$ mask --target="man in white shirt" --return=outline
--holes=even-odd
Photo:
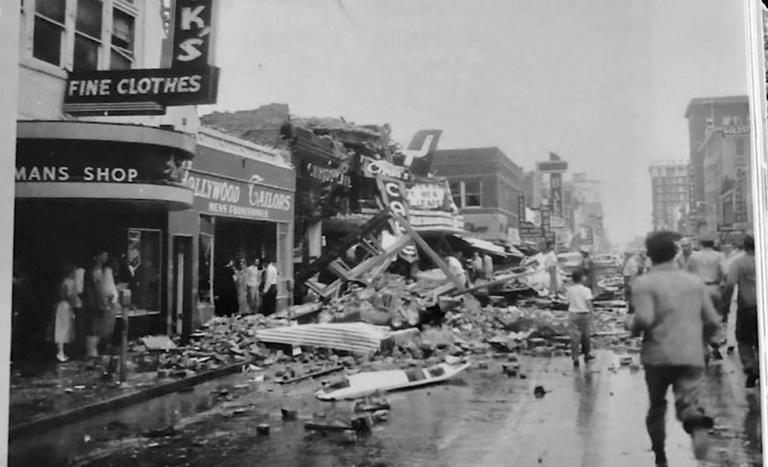
[[[263,299],[263,309],[262,313],[266,316],[273,314],[275,312],[277,291],[278,276],[278,272],[273,260],[269,257],[268,264],[265,270],[265,276],[262,289],[264,294]]]
[[[579,367],[579,344],[581,344],[581,350],[584,356],[585,363],[594,358],[591,352],[591,326],[592,314],[594,310],[592,302],[593,296],[591,290],[582,283],[584,276],[582,271],[578,269],[571,274],[573,285],[566,290],[566,299],[569,304],[571,345],[571,354],[574,367]]]
[[[718,312],[722,312],[722,289],[725,277],[723,268],[725,261],[724,253],[714,250],[715,236],[709,233],[700,236],[701,250],[693,252],[688,259],[686,266],[687,270],[700,278],[705,284],[713,304],[715,308]],[[718,344],[711,344],[712,351],[711,356],[718,361],[722,359]]]
[[[260,267],[260,258],[254,258],[253,263],[247,267],[245,277],[248,296],[248,302],[251,313],[258,313],[260,293],[259,288],[263,271]]]
[[[449,271],[456,277],[457,277],[462,286],[466,288],[467,282],[467,276],[465,271],[460,261],[452,254],[446,255],[446,261]]]

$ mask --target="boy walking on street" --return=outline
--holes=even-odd
[[[627,328],[635,335],[643,334],[641,357],[644,368],[650,403],[646,419],[646,424],[655,456],[657,466],[668,466],[665,451],[665,431],[666,395],[669,385],[674,388],[676,416],[692,439],[694,455],[700,460],[705,458],[708,448],[708,429],[713,426],[713,419],[705,414],[700,395],[704,389],[705,347],[720,329],[721,320],[714,308],[705,284],[696,276],[678,268],[674,262],[677,251],[675,241],[679,235],[673,232],[658,232],[650,234],[646,240],[647,252],[653,263],[651,270],[634,281],[632,288],[632,298],[635,312],[628,317]]]
[[[578,269],[571,274],[573,285],[569,287],[566,293],[566,299],[569,304],[570,323],[571,353],[574,367],[579,367],[579,344],[584,357],[585,363],[594,358],[591,352],[591,321],[594,310],[592,302],[593,296],[591,290],[583,284],[584,272]]]

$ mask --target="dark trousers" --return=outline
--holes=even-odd
[[[262,311],[263,315],[267,316],[272,314],[275,312],[276,304],[276,300],[277,290],[276,285],[271,285],[265,293],[263,297]]]
[[[577,359],[579,354],[579,346],[581,347],[581,351],[585,356],[590,354],[591,348],[591,322],[592,320],[591,313],[578,313],[572,312],[570,315],[570,323],[571,355],[573,359]]]
[[[628,276],[624,276],[624,290],[625,300],[627,304],[628,309],[628,313],[632,314],[635,311],[631,303],[631,286],[630,286],[632,277]]]
[[[686,432],[690,434],[694,428],[710,428],[714,425],[712,418],[707,416],[701,405],[701,395],[704,385],[704,369],[700,367],[663,365],[645,365],[645,378],[648,390],[650,405],[646,419],[646,425],[654,451],[663,451],[665,440],[665,419],[667,403],[666,395],[669,385],[674,391],[676,415]]]
[[[737,310],[735,336],[738,346],[739,354],[745,374],[757,374],[759,370],[758,355],[759,355],[757,311],[757,307],[747,307],[739,306]]]

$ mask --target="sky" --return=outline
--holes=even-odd
[[[222,0],[216,43],[216,65],[221,68],[218,104],[201,108],[201,112],[249,110],[270,103],[287,103],[293,115],[340,117],[359,124],[391,124],[394,139],[405,146],[418,129],[443,129],[439,149],[496,146],[527,171],[553,151],[569,162],[570,172],[585,172],[602,183],[606,228],[611,241],[620,243],[645,234],[651,226],[650,164],[658,160],[688,160],[689,149],[685,108],[691,98],[746,94],[748,90],[743,8],[740,0],[648,0],[625,2],[611,0]]]

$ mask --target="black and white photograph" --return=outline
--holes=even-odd
[[[21,0],[0,6],[0,137],[8,181],[3,188],[0,292],[5,306],[1,381],[7,389],[1,417],[7,444],[0,457],[9,466],[372,466],[650,466],[763,466],[767,378],[764,374],[768,295],[768,262],[755,252],[768,248],[768,165],[766,110],[768,8],[754,0],[483,0]]]

